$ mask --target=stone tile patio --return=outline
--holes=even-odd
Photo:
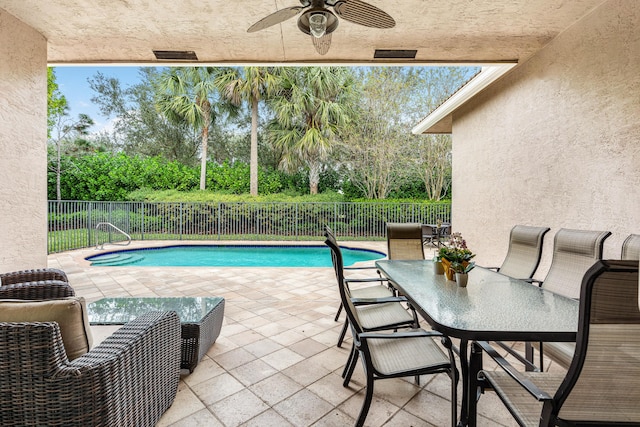
[[[220,336],[191,375],[186,370],[182,375],[176,400],[159,422],[158,426],[254,426],[265,427],[348,426],[354,424],[364,398],[364,375],[359,364],[349,388],[343,388],[340,374],[346,361],[351,341],[349,337],[341,349],[335,346],[343,323],[333,321],[340,300],[331,267],[324,268],[112,267],[90,267],[84,257],[97,253],[93,248],[49,255],[49,266],[64,270],[76,292],[90,302],[105,297],[146,296],[223,296],[226,300],[225,318]],[[421,377],[421,386],[415,385],[412,378],[376,381],[374,400],[366,422],[366,426],[450,426],[449,379],[445,374]],[[479,426],[516,425],[493,393],[486,393],[479,401]],[[375,249],[386,252],[386,242],[344,242],[345,246]],[[93,327],[96,342],[113,332],[112,327]],[[132,246],[159,246],[176,242],[133,242]]]

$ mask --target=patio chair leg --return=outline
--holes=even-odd
[[[368,414],[371,404],[373,395],[374,381],[373,376],[368,374],[367,377],[366,391],[365,400],[363,404],[362,408],[356,423],[356,427],[360,427],[364,426],[364,422]]]
[[[344,325],[338,340],[337,347],[341,347],[342,344],[346,334],[349,323],[348,317],[345,321]]]
[[[340,305],[336,315],[334,319],[334,321],[338,321],[339,319],[339,317],[343,308],[343,306],[341,302]]]
[[[344,387],[348,387],[349,383],[354,371],[357,364],[358,358],[358,354],[357,349],[356,351],[354,347],[354,355],[349,364],[344,378],[343,385]]]
[[[348,359],[343,370],[342,375],[341,375],[343,379],[345,378],[349,367],[351,365],[352,361],[353,358],[356,357],[356,351],[355,346],[353,343],[352,345]]]

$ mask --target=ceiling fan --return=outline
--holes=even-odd
[[[322,55],[327,53],[331,44],[331,34],[338,26],[338,17],[353,23],[373,28],[391,28],[395,26],[395,20],[388,14],[382,10],[362,0],[300,0],[301,6],[295,6],[282,9],[263,18],[247,29],[249,33],[258,31],[283,22],[297,15],[304,10],[298,19],[298,27],[302,32],[311,36],[316,51]],[[327,8],[332,7],[335,14]]]

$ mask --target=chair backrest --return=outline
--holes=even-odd
[[[342,257],[340,253],[340,260],[337,259],[334,249],[331,250],[332,263],[337,280],[341,280],[340,277],[344,277],[343,267],[343,262]],[[325,226],[325,237],[333,243],[337,247],[339,252],[341,252],[338,245],[335,235],[331,228],[329,226]]]
[[[623,243],[622,248],[621,255],[621,259],[626,260],[640,260],[640,235],[636,234],[632,234],[627,237]]]
[[[400,260],[424,260],[422,229],[422,224],[418,223],[387,223],[387,246],[389,259]]]
[[[544,281],[542,287],[553,292],[573,298],[579,298],[582,280],[586,272],[594,263],[602,258],[604,240],[612,233],[608,231],[595,231],[564,229],[559,229],[554,238],[553,256],[550,268]]]
[[[499,270],[500,273],[514,278],[523,279],[532,278],[540,262],[545,234],[551,229],[547,227],[537,227],[521,225],[517,225],[511,228],[508,252],[502,265]]]
[[[341,300],[350,324],[357,334],[361,333],[362,329],[354,306],[351,300],[351,297],[349,289],[345,282],[342,266],[343,266],[343,260],[340,248],[339,247],[335,238],[330,231],[325,230],[325,244],[330,248],[334,262],[334,268],[336,272],[337,281]]]
[[[554,408],[559,408],[558,417],[568,421],[588,420],[595,424],[618,422],[627,425],[639,425],[640,421],[640,323],[638,263],[631,261],[598,261],[585,273],[580,296],[580,312],[575,354],[566,376],[554,397],[554,402],[548,402],[543,409],[543,418],[553,417]]]

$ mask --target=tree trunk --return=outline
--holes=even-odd
[[[257,133],[258,119],[258,100],[254,97],[252,97],[252,118],[251,135],[250,158],[250,192],[251,196],[258,196],[258,137]]]
[[[57,147],[57,153],[56,176],[56,191],[57,201],[61,201],[61,144],[62,143],[58,142]]]
[[[211,123],[210,112],[210,106],[207,102],[202,104],[203,116],[202,138],[201,145],[201,162],[200,185],[200,190],[206,190],[206,171],[207,167],[208,147],[208,138],[209,128]]]
[[[206,190],[206,175],[207,161],[208,139],[208,128],[203,128],[202,133],[202,140],[201,144],[202,148],[201,159],[200,187],[200,190]]]
[[[310,194],[314,195],[318,193],[318,188],[321,165],[319,162],[309,162],[309,174]]]

